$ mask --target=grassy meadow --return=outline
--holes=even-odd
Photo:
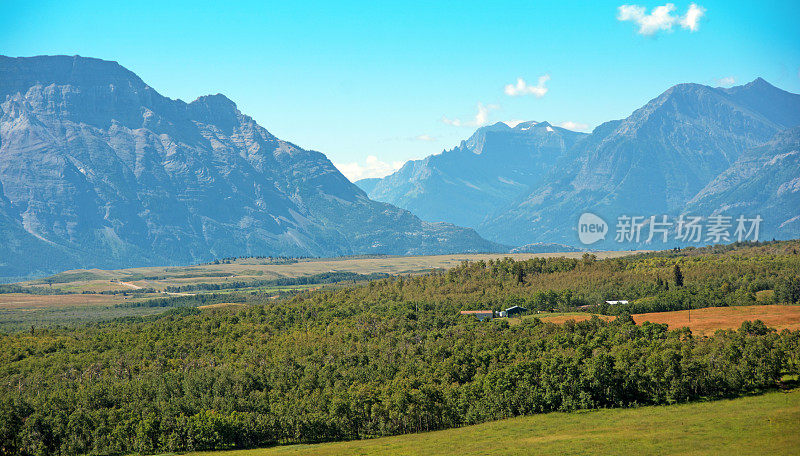
[[[285,456],[424,455],[428,456],[460,454],[505,455],[590,455],[594,454],[681,455],[782,455],[797,454],[800,449],[800,390],[796,389],[789,392],[772,392],[762,395],[719,401],[628,409],[608,409],[566,413],[553,413],[515,418],[435,432],[412,434],[367,440],[306,445],[295,445],[249,450],[189,453],[193,456]]]

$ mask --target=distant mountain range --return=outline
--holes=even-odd
[[[409,163],[384,179],[357,182],[373,198],[409,209],[426,220],[455,222],[475,229],[492,241],[513,245],[536,243],[560,243],[580,247],[576,229],[578,217],[585,212],[595,213],[612,225],[620,215],[675,215],[690,213],[706,216],[718,213],[764,217],[762,239],[800,237],[799,170],[797,163],[797,130],[790,129],[800,124],[800,95],[782,91],[759,78],[748,84],[728,89],[681,83],[671,88],[624,119],[603,123],[588,136],[530,121],[512,128],[502,123],[482,128],[455,149]],[[590,247],[594,248],[621,248],[611,237]]]
[[[551,243],[532,243],[510,249],[509,253],[554,253],[575,252],[588,251],[588,249],[577,248],[563,244]]]
[[[394,174],[378,180],[366,180],[356,182],[375,200],[386,201],[409,210],[423,219],[431,221],[447,221],[465,226],[478,227],[490,222],[498,208],[509,206],[523,193],[542,184],[547,175],[553,172],[555,166],[578,141],[588,135],[553,126],[545,122],[523,122],[512,128],[501,122],[477,130],[470,138],[451,150],[419,160],[410,161]]]
[[[590,134],[573,132],[544,122],[523,122],[513,127],[500,123],[478,129],[470,138],[451,150],[407,163],[391,176],[350,183],[324,155],[278,139],[241,112],[232,101],[221,94],[201,97],[190,103],[163,97],[130,71],[113,62],[80,57],[49,56],[26,58],[0,57],[0,281],[31,277],[71,268],[110,268],[199,262],[221,257],[247,255],[327,256],[358,254],[422,254],[501,251],[548,251],[587,248],[577,240],[576,222],[583,212],[592,212],[613,225],[619,215],[759,215],[764,218],[761,239],[800,237],[800,96],[778,89],[762,79],[728,89],[692,84],[677,84],[624,119],[602,124]],[[643,246],[615,243],[612,235],[589,248],[614,249]]]
[[[324,155],[278,139],[241,112],[232,101],[221,94],[201,97],[190,103],[163,97],[130,71],[114,62],[79,57],[57,56],[0,58],[0,280],[19,279],[72,268],[110,268],[197,262],[226,256],[257,255],[328,256],[369,253],[404,254],[504,251],[509,248],[484,240],[474,231],[449,224],[424,222],[406,210],[373,200],[343,176]]]

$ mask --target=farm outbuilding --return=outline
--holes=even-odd
[[[472,310],[470,311],[461,311],[460,314],[463,315],[470,315],[475,317],[479,320],[482,321],[486,319],[492,319],[494,316],[494,312],[491,310]]]
[[[505,317],[510,317],[521,314],[525,312],[529,309],[519,306],[516,305],[506,309],[503,312]]]

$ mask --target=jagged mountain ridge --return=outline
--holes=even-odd
[[[582,212],[593,212],[612,222],[624,214],[644,215],[676,214],[712,180],[731,166],[748,150],[769,140],[778,133],[800,122],[800,96],[778,89],[760,78],[748,84],[730,89],[714,88],[697,84],[678,84],[649,102],[626,119],[602,124],[569,152],[571,165],[548,177],[548,182],[531,192],[526,198],[506,209],[503,214],[478,227],[478,232],[491,239],[500,239],[516,245],[533,239],[573,244],[577,241],[576,222]],[[611,241],[597,248],[619,247]]]
[[[234,255],[284,255],[329,256],[359,253],[411,254],[498,250],[504,248],[480,238],[474,231],[443,223],[425,223],[407,211],[369,199],[358,187],[348,181],[323,154],[280,140],[237,109],[235,104],[221,94],[201,97],[190,103],[161,96],[133,73],[114,62],[80,57],[47,56],[28,58],[0,57],[0,181],[4,196],[0,216],[11,240],[4,244],[0,277],[20,277],[17,245],[36,245],[35,251],[49,251],[55,263],[23,267],[27,275],[79,267],[127,267],[137,265],[187,263]]]
[[[420,160],[409,161],[400,170],[380,180],[363,180],[357,182],[372,198],[406,208],[423,219],[430,221],[449,221],[463,226],[476,227],[492,217],[497,208],[506,206],[535,187],[563,156],[584,134],[553,126],[546,122],[522,122],[513,128],[502,122],[480,128],[468,139],[455,148]]]
[[[470,197],[462,199],[427,184],[436,175],[447,176],[453,183],[484,170],[478,160],[462,161],[457,167],[442,159],[447,153],[408,163],[399,171],[378,181],[359,182],[371,197],[417,211],[423,219],[455,221],[474,228],[487,239],[512,245],[547,242],[579,246],[575,225],[582,212],[599,214],[613,225],[619,215],[678,215],[711,182],[735,164],[752,149],[768,141],[783,130],[800,124],[800,96],[781,90],[758,78],[750,83],[732,88],[714,88],[698,84],[680,84],[670,88],[625,118],[604,123],[588,135],[579,135],[571,145],[544,160],[539,157],[516,164],[504,158],[499,159],[505,174],[535,169],[540,173],[528,185],[515,188],[496,186],[459,190]],[[499,125],[479,129],[473,137],[480,138],[483,131],[492,131],[495,144],[502,145],[517,130]],[[619,243],[597,243],[591,248],[620,248]],[[799,236],[800,232],[784,231],[773,233],[769,236]],[[525,157],[535,146],[527,145],[514,155]],[[465,214],[475,206],[484,218]],[[469,149],[463,144],[454,150]],[[480,206],[480,201],[490,201],[486,206]],[[496,157],[505,157],[502,150]],[[506,152],[517,149],[506,147]]]

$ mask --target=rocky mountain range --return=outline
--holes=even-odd
[[[768,236],[793,237],[800,235],[800,126],[779,132],[772,140],[747,152],[729,168],[718,176],[688,202],[684,214],[759,214],[765,219],[762,228]]]
[[[0,57],[0,278],[8,280],[34,276],[66,269],[96,267],[107,268],[199,262],[226,256],[259,255],[326,256],[367,253],[418,254],[504,250],[508,248],[482,239],[474,231],[450,224],[423,221],[408,211],[372,199],[343,176],[324,155],[278,139],[238,109],[232,101],[220,94],[200,97],[191,103],[165,98],[130,71],[114,62],[75,56],[46,56],[27,58]]]
[[[502,122],[480,128],[467,140],[454,149],[419,160],[409,161],[400,170],[382,179],[356,182],[374,199],[388,202],[407,209],[427,221],[446,221],[475,228],[491,221],[498,207],[506,207],[526,191],[539,185],[576,142],[586,135],[550,125],[546,122],[531,122],[519,123],[513,128]]]
[[[509,250],[512,245],[525,252],[587,247],[577,241],[576,222],[581,213],[592,212],[612,224],[619,215],[741,214],[764,217],[761,238],[800,237],[800,96],[778,89],[760,78],[746,85],[726,89],[694,84],[677,84],[624,119],[603,123],[590,134],[573,132],[544,122],[499,123],[481,128],[455,148],[407,164],[386,178],[349,182],[324,155],[276,138],[221,94],[200,97],[190,103],[164,97],[118,63],[81,57],[46,56],[27,58],[0,57],[0,281],[14,280],[74,268],[108,268],[201,262],[220,257],[250,255],[330,256],[367,253],[422,254]],[[592,245],[591,249],[641,247],[616,243],[610,238]]]
[[[532,243],[510,249],[509,253],[554,253],[577,252],[586,251],[589,249],[582,249],[562,244],[552,243]]]
[[[762,236],[783,238],[800,236],[796,184],[800,168],[790,165],[794,158],[791,139],[780,135],[800,123],[800,96],[781,90],[759,78],[748,84],[727,89],[694,84],[677,84],[624,119],[603,123],[587,136],[548,126],[538,130],[543,136],[526,143],[517,140],[524,132],[500,124],[478,130],[471,139],[454,150],[406,164],[401,170],[379,181],[364,183],[370,197],[410,209],[426,220],[455,221],[472,228],[491,240],[516,246],[543,241],[579,246],[576,229],[578,217],[585,212],[595,213],[612,225],[620,215],[676,215],[690,211],[707,211],[706,217],[727,208],[769,218]],[[491,152],[498,160],[487,174],[480,159],[485,152],[473,145],[490,134],[498,149]],[[469,203],[447,205],[456,197],[443,191],[438,179],[470,188]],[[621,248],[609,238],[591,248]],[[485,217],[475,217],[472,210],[477,201],[492,201],[477,212]],[[752,166],[758,166],[757,174],[748,175]],[[755,186],[754,179],[763,179],[765,185]],[[485,180],[474,179],[475,174],[485,176]],[[525,181],[520,175],[533,177]]]

